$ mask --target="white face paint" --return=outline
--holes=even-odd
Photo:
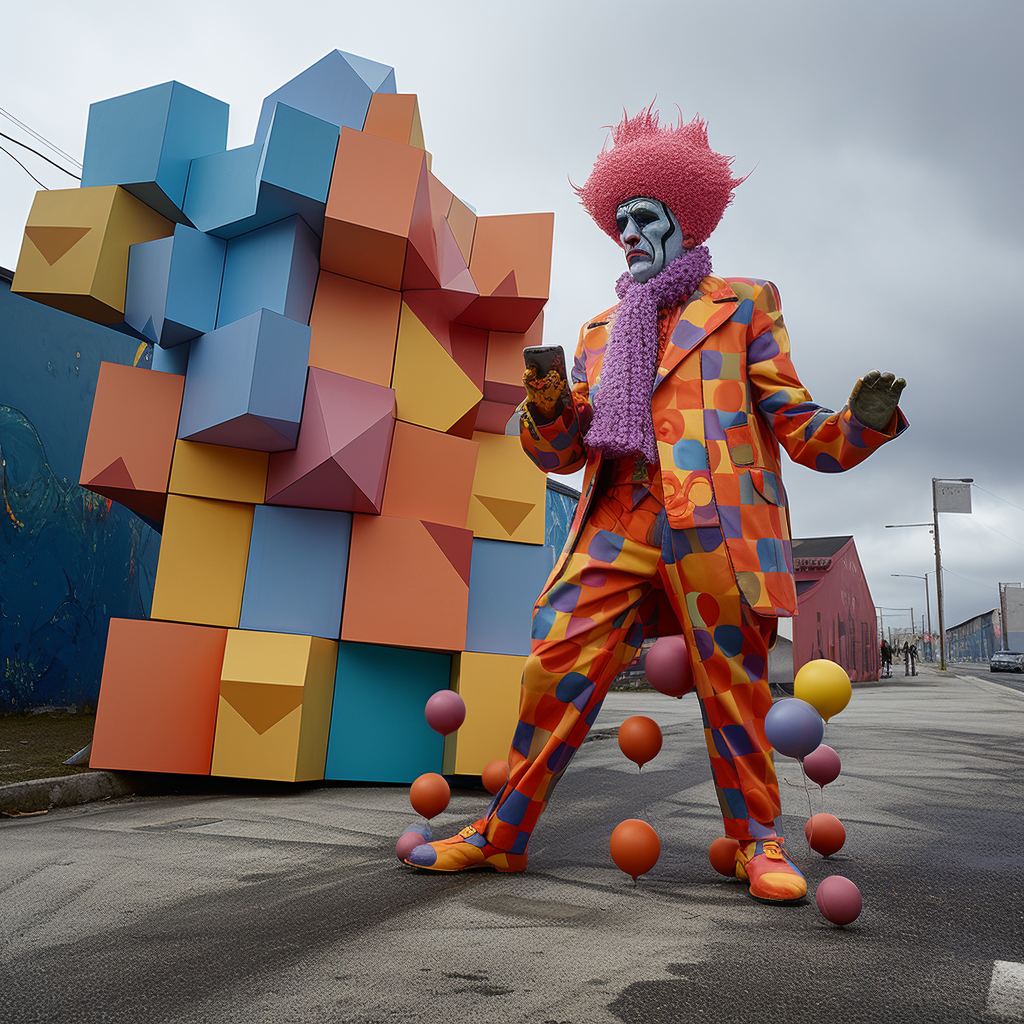
[[[687,247],[683,235],[676,219],[670,210],[658,200],[644,197],[635,197],[619,205],[616,212],[616,220],[629,272],[636,282],[645,282],[657,274],[682,253]]]

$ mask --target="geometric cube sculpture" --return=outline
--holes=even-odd
[[[521,214],[477,218],[469,270],[480,294],[458,318],[459,323],[491,330],[525,332],[535,320],[547,300],[550,281],[550,259],[554,222],[553,214]]]
[[[396,421],[381,511],[384,516],[411,518],[463,528],[467,518],[479,446],[475,442],[400,421]]]
[[[217,326],[221,327],[262,309],[272,310],[302,324],[308,324],[319,267],[319,238],[301,217],[293,216],[262,228],[232,238],[227,244]]]
[[[97,323],[113,324],[123,322],[130,246],[137,243],[172,235],[174,225],[124,189],[114,185],[102,187],[37,192],[32,205],[11,291]]]
[[[450,688],[451,655],[343,642],[338,647],[337,672],[324,777],[329,780],[390,782],[408,784],[424,773],[442,771],[443,739],[425,721],[424,706],[433,693]]]
[[[152,602],[152,618],[232,627],[238,627],[254,510],[253,505],[170,494],[168,498]]]
[[[125,322],[156,345],[167,348],[181,344],[215,329],[226,247],[224,241],[178,223],[172,236],[135,244],[130,249],[125,306]]]
[[[337,642],[310,636],[228,629],[220,683],[218,711],[211,770],[211,775],[286,781],[306,781],[323,779],[337,660]]]
[[[209,775],[221,672],[227,629],[149,620],[111,619],[90,759],[90,768]]]
[[[269,95],[263,102],[255,136],[258,143],[267,135],[276,104],[282,103],[339,127],[362,128],[373,93],[395,93],[395,75],[392,67],[344,51],[334,50]]]
[[[524,453],[518,437],[504,436],[492,433],[475,432],[473,438],[480,446],[467,526],[478,537],[535,544],[544,544],[546,480]]]
[[[262,505],[255,509],[239,625],[241,629],[307,634],[336,640],[340,632],[352,516],[344,512]]]
[[[526,657],[464,652],[452,656],[452,689],[459,693],[466,705],[466,718],[459,730],[445,738],[444,774],[479,775],[490,760],[503,760],[507,757],[518,720],[521,679]]]
[[[264,308],[195,339],[191,344],[178,436],[188,440],[273,452],[294,448],[300,424],[308,356],[309,327],[276,312]]]
[[[391,387],[402,293],[357,281],[322,270],[319,275],[310,319],[311,335],[309,361],[310,365],[387,387]]]
[[[82,481],[164,526],[150,621],[141,624],[139,675],[144,683],[150,659],[177,665],[162,638],[237,634],[248,665],[211,672],[222,698],[216,770],[242,777],[319,778],[325,707],[310,689],[314,650],[341,644],[331,740],[338,778],[402,781],[442,768],[442,740],[422,718],[426,697],[450,685],[452,658],[471,644],[488,658],[521,657],[528,612],[552,554],[544,544],[546,482],[504,432],[520,398],[521,346],[539,342],[550,266],[551,215],[480,217],[432,173],[415,95],[396,95],[392,68],[336,50],[265,98],[252,144],[227,151],[225,105],[172,82],[93,105],[81,189],[40,193],[30,217],[15,290],[103,323],[132,339],[154,342],[152,370],[102,370]],[[472,716],[461,751],[453,738],[450,752],[465,773],[482,725]],[[200,716],[206,743],[197,770],[209,771],[212,719],[208,699]],[[111,708],[134,678],[110,672]],[[127,735],[147,712],[139,706],[116,722]],[[460,684],[472,691],[471,657]]]
[[[273,454],[270,459],[266,501],[270,504],[373,513],[380,512],[394,427],[395,393],[389,388],[310,366],[304,405],[302,409],[302,427],[295,450]]]
[[[555,563],[551,546],[511,543],[475,537],[473,544],[466,650],[491,654],[526,655],[530,653],[531,625],[533,606]]]
[[[158,524],[163,518],[184,382],[183,377],[135,367],[103,362],[100,369],[80,478],[81,485],[120,504]]]
[[[422,149],[346,128],[341,131],[326,212],[321,260],[325,269],[354,279],[392,289],[407,287],[438,287],[440,274],[435,237],[432,225],[426,154]]]
[[[406,303],[402,304],[392,386],[395,390],[397,405],[396,416],[400,420],[443,432],[451,431],[478,406],[483,396],[481,391],[456,361]]]
[[[234,502],[262,504],[265,496],[269,454],[265,452],[180,440],[175,443],[168,488],[171,493]]]
[[[464,650],[473,535],[466,529],[409,519],[384,516],[354,515],[348,567],[348,579],[341,635],[342,640],[445,651]]]
[[[171,220],[180,221],[191,159],[224,150],[227,138],[229,108],[227,104],[177,82],[169,82],[90,104],[81,186],[120,185],[150,207]]]

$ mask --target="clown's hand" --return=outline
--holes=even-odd
[[[533,407],[531,411],[542,421],[549,422],[557,416],[564,404],[567,387],[566,378],[555,369],[551,369],[545,376],[539,376],[536,367],[528,366],[523,375],[523,384],[527,393],[527,402]]]
[[[901,393],[906,385],[906,381],[889,372],[883,373],[878,370],[872,370],[856,383],[850,396],[848,406],[855,417],[862,423],[873,430],[884,432],[897,408]]]

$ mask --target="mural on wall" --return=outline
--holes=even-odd
[[[124,344],[124,338],[96,326],[9,294],[5,281],[0,287],[0,560],[0,714],[44,707],[94,708],[97,701],[108,622],[111,615],[148,616],[160,536],[128,510],[78,485],[78,472],[87,433],[99,360],[148,362],[151,348]]]

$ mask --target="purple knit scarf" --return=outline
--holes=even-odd
[[[688,298],[711,271],[711,257],[707,246],[699,246],[682,254],[651,279],[637,284],[627,270],[616,282],[616,292],[621,300],[607,346],[601,373],[600,385],[594,397],[594,417],[585,439],[588,446],[599,449],[612,458],[643,456],[650,465],[657,465],[658,458],[651,409],[658,355],[658,311],[679,304]]]

